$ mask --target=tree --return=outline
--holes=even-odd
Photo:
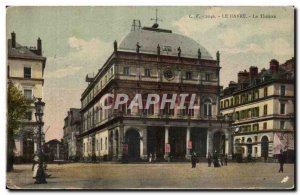
[[[14,139],[17,132],[21,124],[20,121],[23,119],[26,112],[30,107],[32,100],[29,100],[25,98],[22,94],[12,82],[9,82],[7,92],[7,171],[11,171],[13,169],[14,155],[15,143]]]

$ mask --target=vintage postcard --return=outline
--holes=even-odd
[[[295,7],[201,7],[189,6],[107,7],[101,6],[69,7],[13,6],[6,8],[7,79],[7,188],[14,190],[39,189],[153,190],[295,190],[295,185],[295,65]]]

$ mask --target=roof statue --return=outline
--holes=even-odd
[[[140,51],[141,45],[140,47],[139,42],[137,42],[136,47],[136,53],[139,53]]]
[[[157,48],[157,55],[160,55],[160,45],[158,43]]]

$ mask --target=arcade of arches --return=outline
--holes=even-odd
[[[227,154],[230,159],[232,151],[229,139],[231,136],[227,129],[215,129],[192,127],[185,128],[183,127],[152,126],[136,128],[138,127],[126,127],[119,128],[110,132],[109,155],[114,160],[122,158],[122,155],[126,155],[129,161],[137,161],[142,159],[146,159],[151,155],[158,160],[163,160],[170,156],[176,160],[180,160],[189,159],[191,152],[195,152],[197,156],[205,158],[210,153],[217,152],[220,154]]]

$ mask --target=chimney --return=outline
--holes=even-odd
[[[37,43],[37,54],[41,56],[42,56],[42,42],[40,38],[38,38]]]
[[[17,33],[13,32],[11,34],[11,46],[12,48],[16,48],[16,34]]]
[[[238,74],[238,83],[241,83],[249,79],[249,71],[248,73],[245,69],[244,71],[240,71]]]
[[[253,79],[256,77],[257,77],[258,73],[258,68],[256,66],[252,66],[249,68],[250,78]]]
[[[272,59],[270,62],[270,69],[272,73],[277,72],[278,72],[279,67],[279,63],[276,59]]]

